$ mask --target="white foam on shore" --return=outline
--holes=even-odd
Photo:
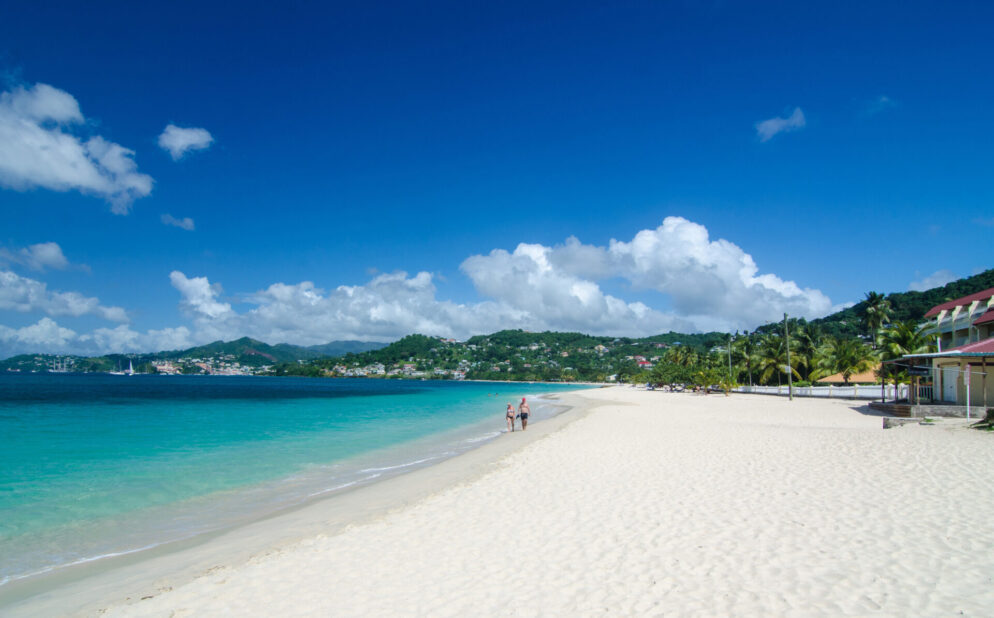
[[[361,469],[360,472],[364,473],[371,472],[382,472],[403,469],[432,461],[436,461],[457,454],[452,451],[448,451],[439,455],[420,459],[408,462],[390,466],[370,468]]]
[[[471,438],[464,440],[465,443],[471,444],[475,444],[492,440],[507,432],[505,431],[497,431],[477,437]]]
[[[50,573],[58,570],[90,563],[105,559],[135,554],[161,546],[164,543],[156,543],[141,547],[114,552],[107,553],[81,558],[70,562],[49,566],[33,572],[9,576],[0,579],[0,586],[16,581]]]

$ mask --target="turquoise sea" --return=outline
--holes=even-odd
[[[451,457],[499,436],[505,430],[504,407],[528,395],[536,422],[560,410],[540,395],[583,387],[562,385],[354,379],[164,376],[118,376],[87,374],[0,374],[0,585],[70,565],[133,552],[248,522],[270,513]]]

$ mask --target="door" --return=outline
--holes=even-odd
[[[957,365],[952,367],[942,367],[942,401],[956,403],[957,384],[959,373],[959,369]]]

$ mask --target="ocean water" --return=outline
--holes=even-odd
[[[505,429],[504,408],[528,395],[536,422],[560,409],[540,396],[579,388],[565,385],[289,378],[77,375],[73,374],[0,375],[0,585],[74,564],[137,551],[251,521],[265,514],[408,471],[464,452],[500,435]]]

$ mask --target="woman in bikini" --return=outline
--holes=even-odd
[[[506,418],[508,426],[508,430],[511,432],[515,431],[514,426],[516,412],[513,404],[509,403],[506,410]]]

